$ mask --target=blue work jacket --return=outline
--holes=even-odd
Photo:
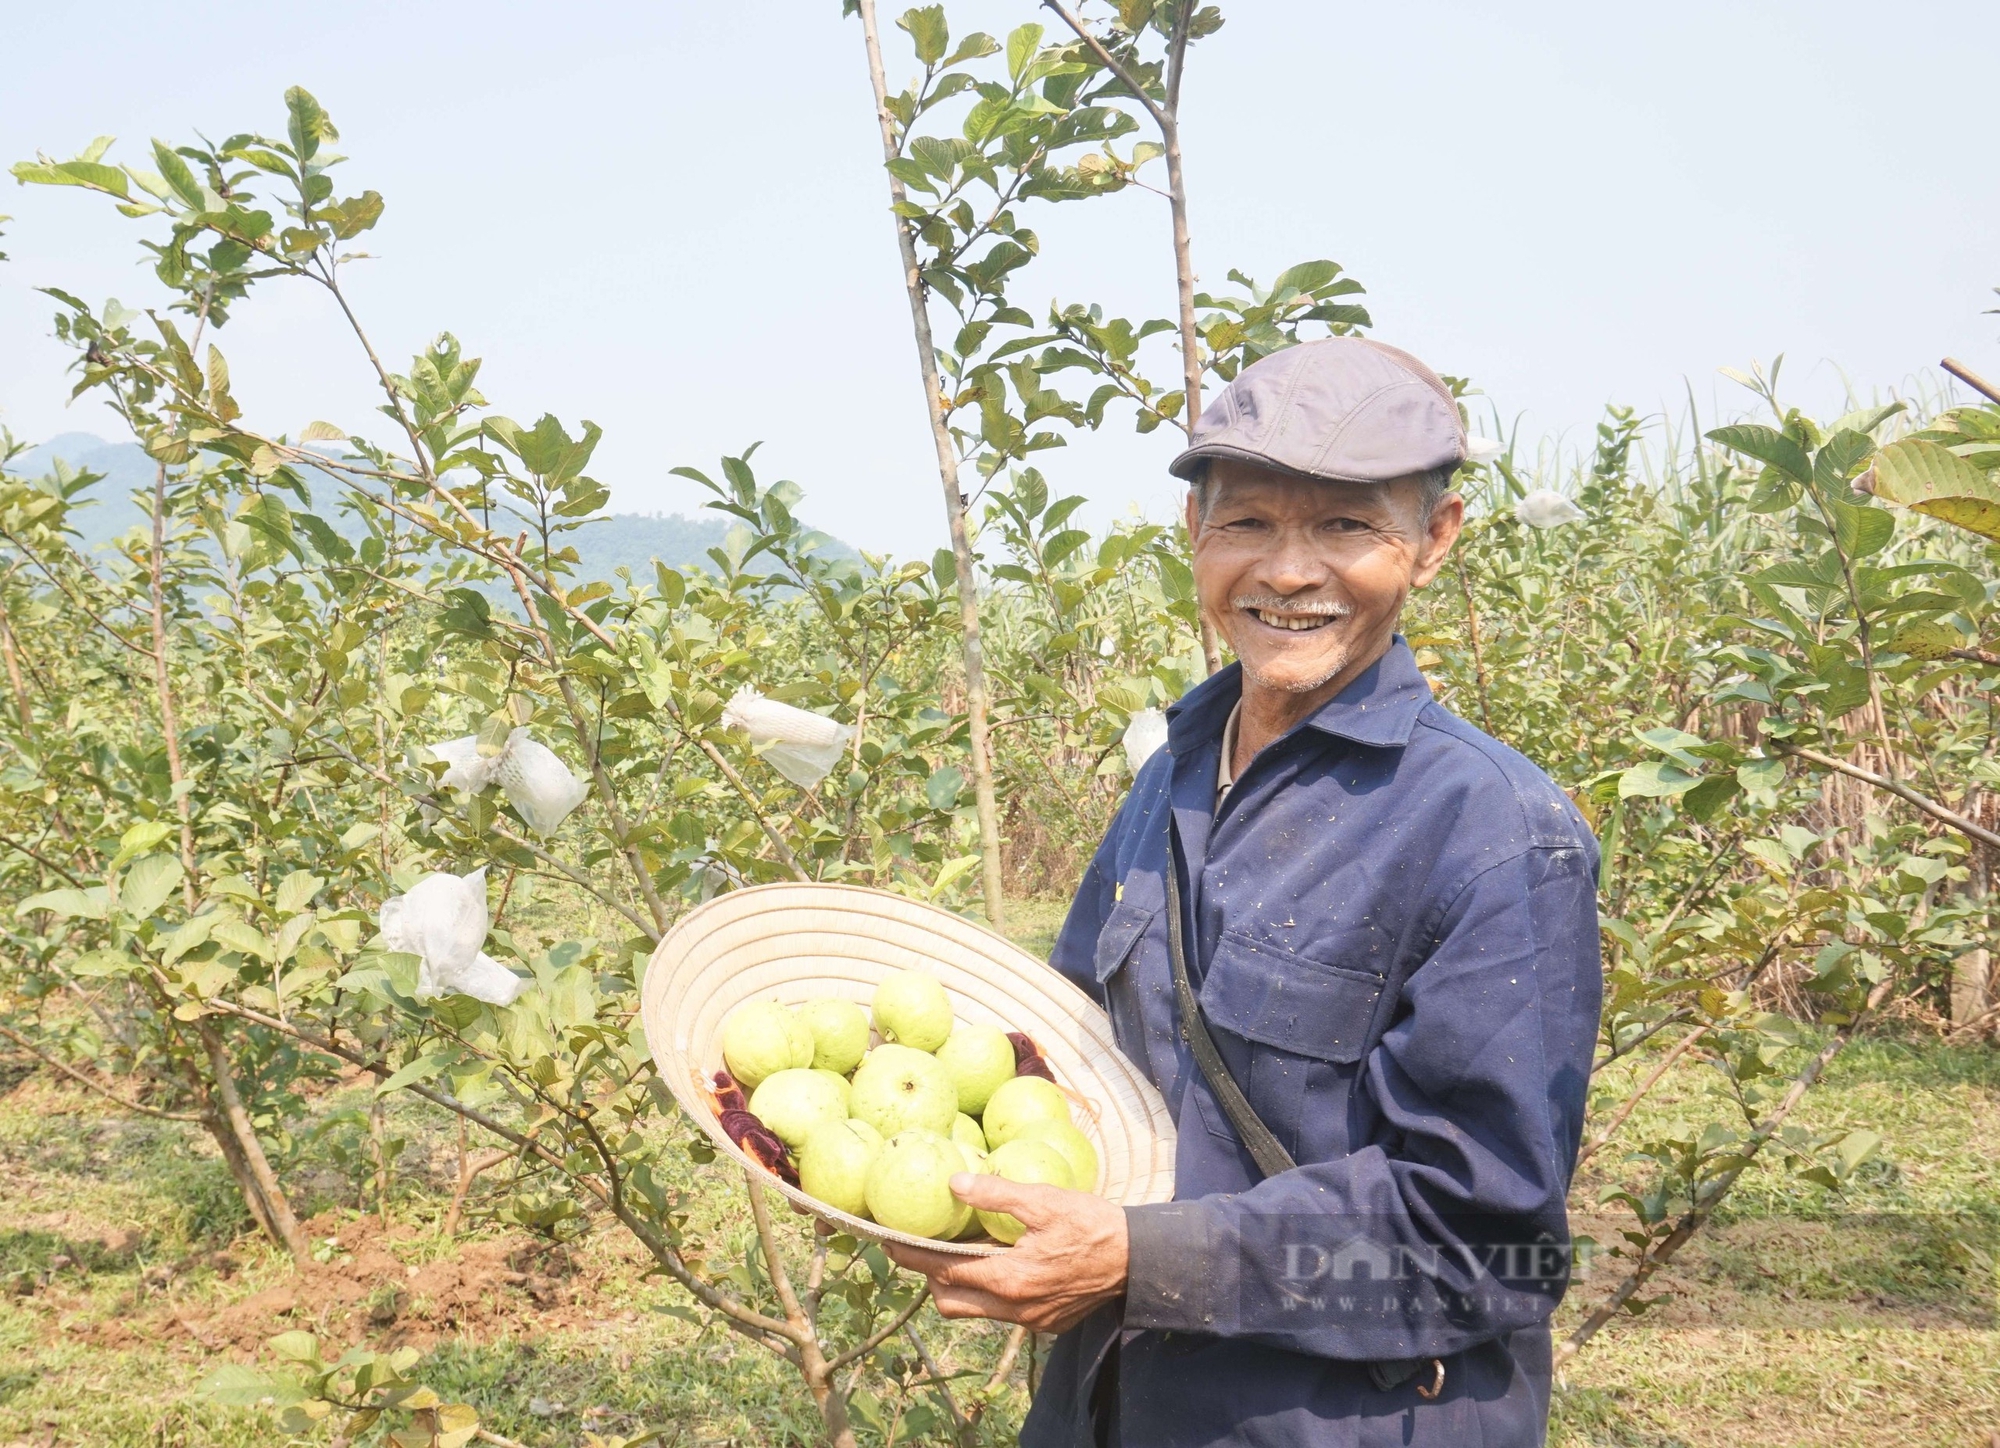
[[[1131,1271],[1126,1297],[1058,1339],[1021,1438],[1028,1448],[1111,1442],[1141,1448],[1222,1444],[1522,1448],[1545,1440],[1551,1370],[1549,1318],[1567,1283],[1566,1195],[1578,1147],[1601,998],[1594,838],[1567,796],[1534,764],[1437,705],[1403,639],[1326,706],[1258,754],[1217,809],[1220,738],[1241,689],[1239,668],[1223,669],[1169,710],[1169,745],[1146,763],[1082,883],[1051,961],[1109,1011],[1121,1047],[1159,1087],[1178,1125],[1174,1202],[1127,1209]],[[1263,1180],[1181,1039],[1168,947],[1164,877],[1176,860],[1201,1011],[1237,1084],[1299,1166]],[[1423,1363],[1391,1387],[1381,1365]]]

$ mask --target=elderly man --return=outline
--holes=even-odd
[[[1079,889],[1052,963],[1108,1008],[1121,1046],[1157,1083],[1178,1122],[1175,1201],[1122,1209],[1089,1194],[962,1175],[952,1187],[966,1201],[1015,1213],[1028,1229],[1009,1253],[974,1260],[897,1248],[897,1260],[929,1274],[939,1308],[1059,1333],[1021,1439],[1027,1445],[1532,1445],[1544,1441],[1551,1372],[1549,1318],[1567,1283],[1566,1193],[1577,1150],[1600,999],[1594,839],[1564,794],[1533,764],[1436,705],[1396,624],[1409,592],[1433,581],[1462,528],[1463,502],[1449,487],[1466,447],[1455,401],[1429,368],[1397,349],[1348,337],[1295,346],[1246,368],[1206,413],[1172,471],[1192,484],[1186,514],[1201,605],[1238,658],[1169,711],[1169,746],[1146,763]]]

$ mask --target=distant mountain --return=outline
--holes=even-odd
[[[128,495],[135,489],[151,487],[155,471],[154,463],[136,443],[110,444],[90,434],[68,432],[15,457],[6,470],[20,477],[34,478],[50,473],[59,459],[72,467],[105,475],[86,495],[94,505],[77,509],[72,515],[72,524],[82,536],[87,550],[145,522],[145,515]]]
[[[690,517],[678,514],[612,514],[586,524],[567,537],[580,554],[579,578],[615,581],[617,568],[627,568],[635,581],[645,582],[655,559],[671,567],[714,566],[705,551],[721,545],[732,523],[719,515]],[[103,479],[86,494],[94,503],[73,513],[73,523],[88,549],[98,546],[145,522],[146,515],[130,496],[133,490],[152,486],[155,464],[136,443],[110,443],[87,433],[62,434],[16,457],[6,470],[20,477],[36,477],[50,472],[58,459],[75,468],[103,474]],[[847,544],[831,539],[824,551],[832,557],[857,557]],[[336,509],[323,516],[346,533]]]

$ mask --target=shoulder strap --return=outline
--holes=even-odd
[[[1245,1144],[1264,1178],[1294,1169],[1297,1164],[1255,1112],[1227,1068],[1208,1030],[1191,983],[1186,959],[1185,932],[1178,878],[1179,849],[1170,827],[1166,882],[1170,955],[1182,1035],[1188,1042],[1195,1061],[1238,1136]],[[1427,1401],[1436,1399],[1444,1384],[1445,1367],[1440,1358],[1373,1361],[1364,1365],[1372,1384],[1381,1392],[1391,1392],[1429,1366],[1435,1375],[1428,1386],[1419,1382],[1415,1392]],[[1369,1046],[1381,1035],[1378,1025]]]
[[[1186,956],[1182,905],[1178,882],[1178,854],[1171,837],[1166,883],[1170,955],[1182,1036],[1188,1042],[1193,1058],[1238,1136],[1247,1147],[1261,1174],[1267,1178],[1293,1169],[1296,1163],[1255,1111],[1228,1070],[1208,1030],[1190,980]]]

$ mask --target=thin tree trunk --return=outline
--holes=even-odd
[[[180,823],[180,855],[184,873],[183,898],[190,916],[198,902],[197,870],[192,823],[192,803],[183,785],[185,775],[178,736],[178,717],[170,680],[164,610],[163,566],[166,465],[157,464],[152,503],[148,573],[151,639],[156,691],[171,781]]]
[[[309,1243],[280,1187],[237,1091],[234,1075],[220,1037],[209,1022],[200,1019],[195,1027],[211,1070],[212,1109],[216,1108],[235,1146],[234,1154],[225,1145],[224,1153],[252,1211],[266,1231],[301,1264],[309,1254]],[[169,671],[164,598],[164,553],[166,466],[157,464],[152,500],[148,574],[150,627],[157,702],[179,822],[184,904],[191,916],[199,900],[191,804],[178,737],[178,715]]]
[[[206,1019],[195,1023],[210,1066],[217,1098],[245,1165],[261,1197],[269,1220],[267,1225],[276,1241],[286,1248],[298,1265],[309,1257],[310,1244],[269,1163],[236,1086],[234,1073],[219,1034]]]
[[[214,1140],[258,1229],[274,1244],[283,1246],[283,1237],[264,1200],[256,1179],[227,1120],[219,1108],[211,1103],[210,1112],[203,1117],[203,1124]]]
[[[494,1149],[474,1156],[468,1154],[468,1129],[465,1121],[461,1116],[457,1121],[457,1183],[440,1231],[446,1239],[455,1237],[461,1224],[464,1204],[475,1181],[484,1172],[509,1160],[515,1153],[504,1149]]]
[[[827,1441],[831,1448],[858,1448],[849,1416],[847,1396],[836,1381],[834,1372],[818,1346],[816,1337],[809,1337],[801,1350],[801,1368],[816,1407],[820,1413]]]
[[[369,1113],[369,1132],[375,1164],[375,1185],[378,1221],[385,1230],[389,1225],[389,1199],[391,1187],[391,1171],[386,1139],[385,1107],[378,1096],[371,1103]]]
[[[1991,920],[1989,910],[1992,852],[1976,845],[1971,852],[1968,895],[1978,912],[1973,916],[1974,934],[1981,944],[1961,955],[1953,962],[1950,996],[1950,1016],[1954,1025],[1965,1026],[1984,1015],[1991,1008],[1990,987],[1992,957],[1989,943]],[[1976,804],[1968,813],[1977,813]]]
[[[1194,303],[1194,274],[1178,113],[1192,4],[1181,5],[1168,46],[1165,105],[1154,102],[1137,78],[1086,29],[1081,19],[1059,0],[1044,0],[1044,4],[1059,16],[1107,69],[1111,70],[1153,118],[1160,133],[1167,170],[1172,242],[1176,273],[1179,335],[1183,357],[1185,430],[1191,438],[1202,409],[1204,367]],[[1205,671],[1211,675],[1221,667],[1220,645],[1211,621],[1204,612],[1199,617]]]
[[[30,743],[36,742],[30,699],[20,667],[15,639],[10,618],[0,603],[0,653],[4,653],[6,670],[24,735]]]
[[[1169,187],[1173,250],[1175,259],[1179,328],[1183,358],[1186,421],[1190,438],[1202,412],[1204,371],[1194,301],[1194,275],[1178,115],[1188,24],[1194,5],[1183,4],[1178,15],[1169,58],[1168,91],[1162,135]],[[1199,616],[1205,672],[1212,675],[1221,667],[1221,648],[1212,622],[1203,611]]]
[[[1457,575],[1464,603],[1470,643],[1475,666],[1475,680],[1482,729],[1490,735],[1493,731],[1490,715],[1488,680],[1483,660],[1483,651],[1478,617],[1462,555],[1455,560]]]
[[[829,1359],[822,1348],[814,1315],[802,1304],[792,1282],[771,1221],[764,1189],[747,1170],[743,1178],[768,1276],[784,1313],[796,1362],[822,1420],[827,1442],[834,1448],[855,1448],[855,1439],[849,1417],[847,1396],[837,1381],[838,1362]]]
[[[201,1123],[213,1138],[247,1208],[258,1227],[274,1244],[283,1245],[283,1237],[264,1198],[260,1185],[246,1158],[211,1082],[205,1078],[192,1060],[170,1049],[168,1055],[172,1064],[201,1103]]]
[[[969,746],[980,835],[984,900],[987,917],[997,929],[1004,921],[1000,835],[993,772],[976,571],[969,536],[954,444],[951,438],[915,238],[907,217],[893,217],[952,545],[956,569],[967,699]],[[897,159],[896,121],[889,111],[874,0],[858,0],[873,93],[886,161]],[[893,205],[901,206],[907,199],[903,184],[891,174],[888,183]]]

